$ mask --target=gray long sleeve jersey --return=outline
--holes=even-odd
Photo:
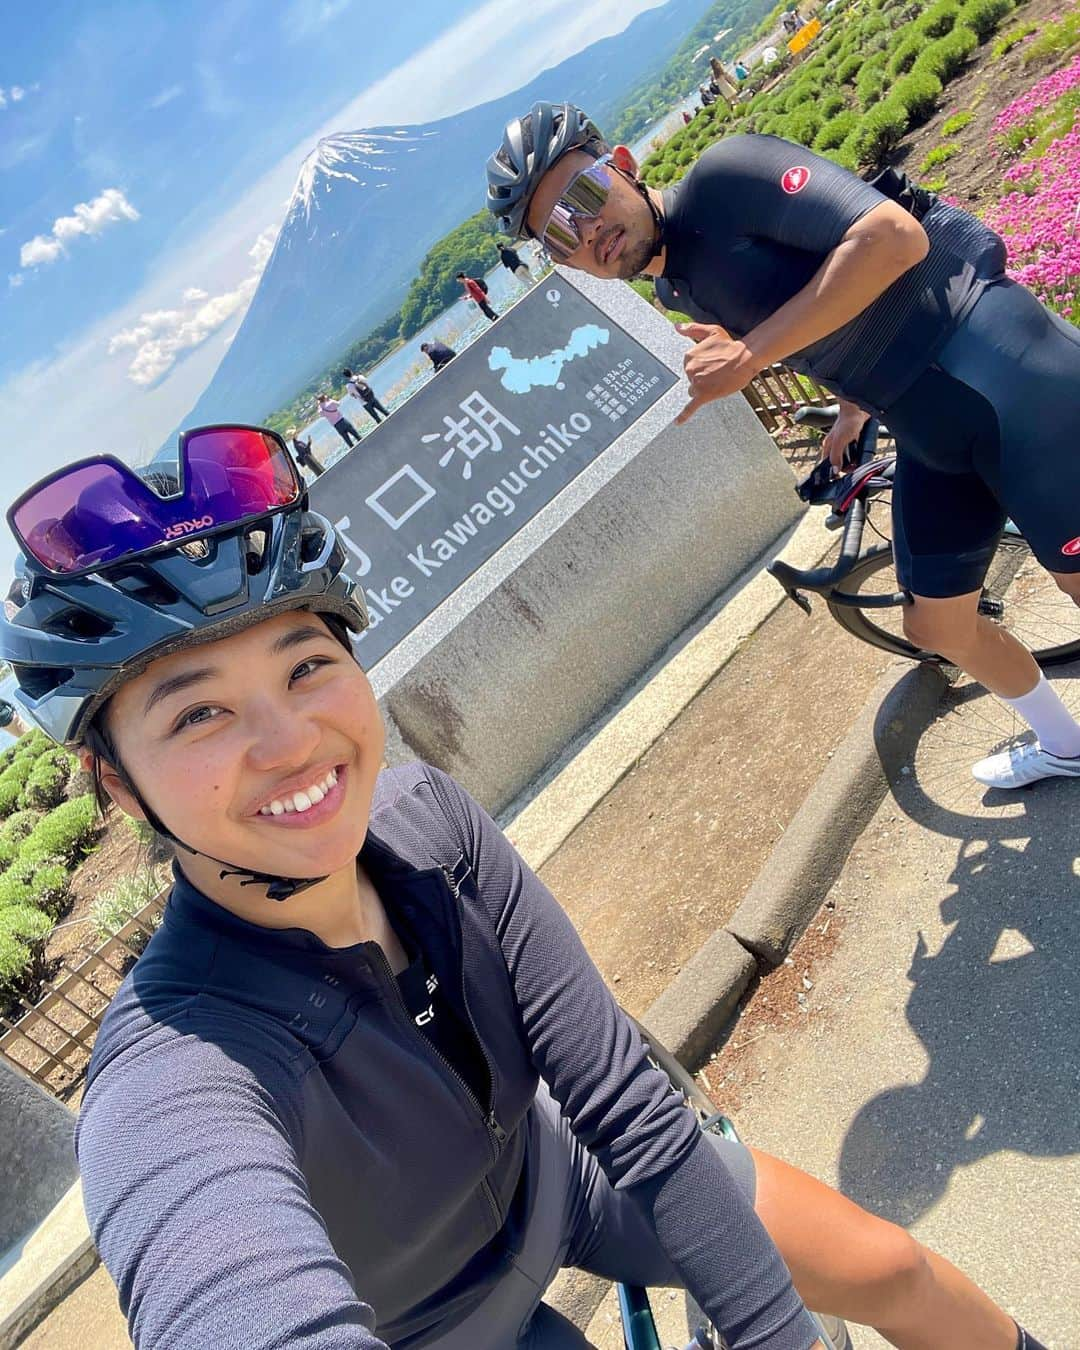
[[[164,921],[108,1011],[94,1051],[76,1137],[88,1217],[137,1347],[171,1350],[301,1348],[312,1350],[373,1350],[424,1345],[472,1311],[504,1271],[536,1192],[526,1121],[540,1074],[613,1185],[627,1191],[648,1215],[676,1268],[734,1349],[808,1350],[816,1335],[780,1257],[751,1209],[611,997],[563,911],[482,809],[450,779],[425,765],[381,774],[362,860],[394,921],[417,934],[441,985],[479,1041],[490,1073],[486,1100],[480,1100],[412,1025],[382,951],[373,942],[332,950],[306,930],[267,930],[235,918],[177,876]]]

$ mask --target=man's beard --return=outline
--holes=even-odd
[[[632,242],[628,239],[624,247],[623,252],[618,261],[618,279],[631,280],[644,270],[654,255],[654,241],[651,237]]]

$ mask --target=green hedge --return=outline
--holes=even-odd
[[[943,89],[942,81],[928,72],[916,70],[896,81],[889,99],[898,101],[908,111],[910,126],[916,126],[927,120],[934,111]]]
[[[66,866],[57,862],[37,862],[18,858],[0,877],[0,912],[13,905],[31,904],[54,918],[58,917],[66,905],[70,891],[70,879]]]
[[[842,94],[834,91],[823,95],[818,105],[823,119],[827,121],[834,117],[846,107],[846,102]]]
[[[786,118],[786,134],[788,138],[807,147],[811,146],[824,121],[817,107],[811,104],[802,104]]]
[[[960,10],[959,21],[974,31],[980,43],[985,43],[997,29],[1003,19],[1013,9],[1013,0],[967,0]]]
[[[924,35],[916,33],[903,38],[893,50],[889,62],[889,71],[894,76],[899,76],[908,72],[920,54],[928,44],[928,40]]]
[[[903,105],[890,98],[868,110],[851,137],[850,149],[860,165],[876,165],[899,143],[908,127],[909,115]]]
[[[20,799],[20,806],[49,810],[64,801],[65,789],[76,762],[73,757],[61,748],[57,747],[36,758]]]
[[[864,63],[864,57],[860,52],[847,57],[840,62],[836,70],[836,84],[850,84],[854,82]]]
[[[65,802],[40,820],[20,847],[20,860],[31,861],[59,860],[71,864],[87,851],[100,828],[93,796],[88,793]]]
[[[915,62],[913,70],[929,72],[946,83],[959,73],[978,45],[978,39],[972,29],[958,25],[948,35],[929,44]]]
[[[882,97],[886,80],[886,73],[881,65],[873,65],[866,63],[859,75],[856,85],[856,91],[860,106],[864,110],[868,109]]]
[[[952,31],[958,20],[960,6],[957,0],[938,0],[920,15],[915,26],[918,32],[929,38],[939,38]]]
[[[44,965],[43,956],[44,940],[52,926],[49,916],[30,905],[13,905],[0,909],[0,997],[9,1002],[23,982],[40,980]],[[31,988],[25,990],[29,999],[36,997],[37,989]]]
[[[23,754],[14,758],[13,762],[0,774],[0,816],[6,816],[16,809],[24,787],[34,767],[35,760],[32,755]]]
[[[861,117],[853,108],[840,112],[824,124],[815,139],[813,148],[819,152],[837,149],[858,126]]]

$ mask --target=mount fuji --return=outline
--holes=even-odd
[[[484,160],[499,143],[504,123],[539,99],[576,102],[602,126],[636,82],[662,66],[707,7],[710,0],[670,0],[640,15],[622,32],[594,43],[515,92],[430,124],[343,132],[322,139],[302,164],[287,214],[246,315],[212,379],[181,426],[234,420],[257,422],[294,396],[299,387],[351,342],[378,324],[401,301],[428,248],[484,203]]]

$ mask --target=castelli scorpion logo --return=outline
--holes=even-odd
[[[211,515],[207,514],[200,518],[178,522],[165,530],[164,535],[165,539],[173,539],[189,535],[214,524],[214,519]]]

